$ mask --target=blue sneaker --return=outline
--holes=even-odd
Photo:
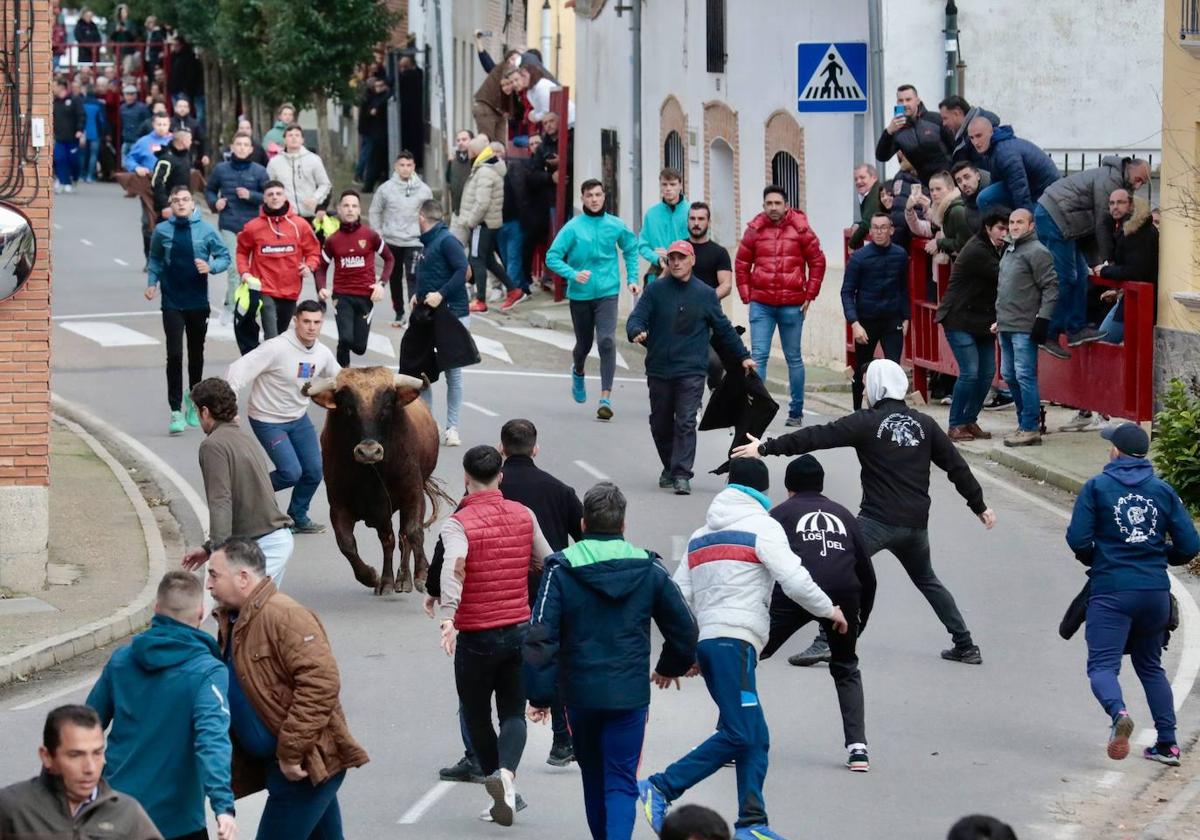
[[[759,825],[743,827],[737,830],[734,836],[734,840],[785,840],[782,836],[770,829],[767,824],[759,824]]]
[[[638,785],[638,796],[643,815],[656,835],[661,832],[662,825],[671,803],[647,780],[639,780]]]
[[[614,415],[610,400],[606,398],[601,398],[599,401],[597,411],[597,417],[599,420],[606,421],[611,420]]]
[[[585,379],[584,374],[576,373],[573,369],[571,373],[572,387],[572,395],[575,402],[581,404],[586,402],[587,398]]]

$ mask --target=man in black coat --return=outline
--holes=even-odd
[[[1112,191],[1107,207],[1114,227],[1114,255],[1112,260],[1099,267],[1097,272],[1100,277],[1121,280],[1157,283],[1158,277],[1159,236],[1157,227],[1152,223],[1149,203],[1144,199],[1132,197],[1124,188]],[[1100,331],[1105,333],[1104,342],[1121,343],[1124,338],[1124,316],[1123,293],[1113,288],[1102,292],[1101,300],[1114,304],[1101,324]]]
[[[157,153],[157,162],[151,176],[151,182],[157,215],[155,223],[169,217],[171,213],[168,198],[173,189],[178,186],[190,187],[193,160],[191,153],[192,135],[186,127],[179,126],[173,133],[171,142]]]
[[[898,114],[886,126],[877,143],[876,158],[882,162],[889,160],[900,150],[916,170],[922,184],[927,187],[931,177],[941,171],[948,171],[951,167],[951,153],[954,146],[954,137],[943,125],[939,113],[927,111],[916,90],[911,84],[904,84],[897,88],[897,108],[903,110],[903,114]]]

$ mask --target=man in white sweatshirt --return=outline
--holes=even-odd
[[[769,825],[762,792],[768,764],[769,734],[757,692],[755,673],[758,657],[769,637],[770,622],[768,604],[776,580],[787,596],[815,616],[829,619],[838,633],[848,632],[846,618],[815,583],[792,550],[782,526],[769,515],[769,472],[760,461],[731,460],[728,487],[715,497],[702,527],[694,533],[673,578],[694,612],[699,628],[697,663],[690,675],[700,672],[719,710],[718,729],[712,736],[664,771],[639,782],[639,797],[644,815],[657,835],[672,801],[731,761],[736,763],[739,806],[735,840],[783,840]],[[670,681],[662,678],[659,687],[666,688]]]
[[[405,301],[416,294],[415,264],[422,247],[418,220],[421,203],[434,198],[431,189],[415,171],[415,160],[411,151],[401,150],[396,159],[392,175],[386,182],[378,187],[373,197],[369,212],[370,227],[381,235],[391,252],[395,261],[390,283],[394,314],[393,327],[403,326],[405,318]],[[407,297],[405,293],[404,278],[407,277]]]
[[[266,341],[230,365],[224,377],[236,393],[251,385],[247,411],[251,428],[275,466],[270,478],[275,492],[294,487],[287,513],[293,521],[292,533],[312,534],[325,532],[325,526],[312,521],[308,515],[309,505],[324,475],[317,433],[306,413],[311,401],[300,389],[309,381],[318,377],[335,377],[340,369],[332,351],[318,340],[323,322],[322,306],[314,300],[304,300],[297,306],[292,329]]]
[[[271,159],[267,168],[269,178],[281,182],[284,186],[287,197],[295,211],[311,225],[321,220],[325,214],[324,206],[330,195],[332,185],[322,161],[318,155],[304,147],[303,128],[293,123],[284,130],[284,151]]]

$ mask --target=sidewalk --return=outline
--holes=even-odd
[[[50,527],[47,588],[33,593],[0,592],[0,685],[27,679],[30,675],[138,631],[149,622],[157,584],[165,568],[164,528],[173,547],[179,542],[166,509],[152,510],[143,491],[108,449],[75,423],[57,417],[52,426],[50,449]]]

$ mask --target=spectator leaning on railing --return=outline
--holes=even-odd
[[[1113,224],[1114,248],[1113,259],[1094,269],[1103,278],[1153,283],[1157,284],[1159,243],[1158,229],[1151,222],[1150,204],[1144,199],[1131,196],[1124,188],[1112,191],[1108,203],[1108,212]],[[1102,295],[1102,300],[1115,302],[1099,328],[1106,342],[1122,343],[1124,339],[1124,308],[1123,293],[1115,289],[1108,289]]]
[[[943,126],[953,135],[952,160],[957,161],[969,159],[970,147],[967,136],[967,128],[971,120],[977,117],[985,117],[994,126],[999,126],[1000,120],[996,114],[977,106],[973,107],[961,96],[951,95],[940,102],[938,106]]]
[[[1012,208],[1034,209],[1035,204],[1047,188],[1061,177],[1059,170],[1047,154],[1038,146],[1014,135],[1011,126],[1003,125],[997,128],[985,117],[975,117],[969,124],[968,135],[973,151],[972,158],[990,172],[992,184],[979,192],[978,205],[985,212],[992,207],[1001,205]]]
[[[960,161],[955,163],[951,171],[953,179],[963,199],[966,212],[967,226],[972,231],[978,231],[982,219],[982,214],[977,202],[980,191],[990,183],[990,176],[986,171],[982,172],[973,164],[967,161]]]
[[[849,245],[850,250],[856,250],[862,246],[869,232],[871,218],[881,209],[880,196],[880,185],[876,168],[869,163],[862,163],[854,169],[853,177],[859,208],[859,219],[854,223]]]

